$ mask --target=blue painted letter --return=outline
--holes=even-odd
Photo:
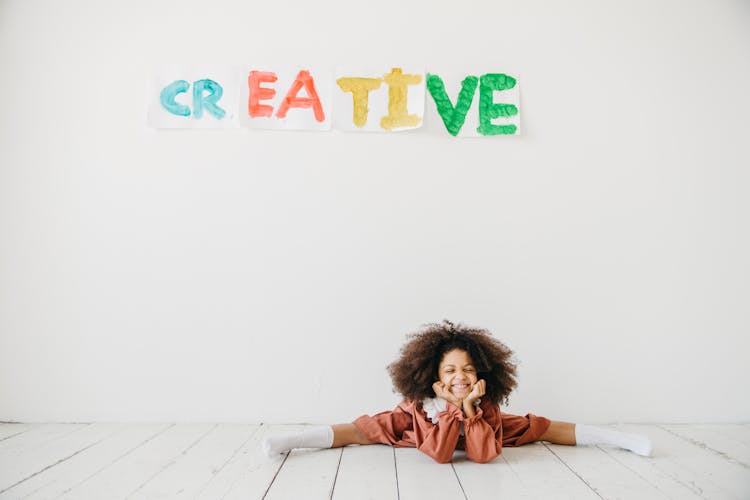
[[[182,80],[178,80],[166,86],[161,92],[160,97],[161,106],[171,113],[180,116],[189,116],[191,112],[189,107],[178,103],[174,100],[177,94],[186,92],[189,87],[189,82]]]
[[[193,109],[195,118],[201,118],[203,113],[204,108],[216,118],[221,119],[225,116],[226,112],[215,103],[222,97],[223,91],[221,85],[214,81],[209,79],[204,79],[194,82],[193,89]],[[204,96],[203,93],[204,89],[210,92],[208,95]]]

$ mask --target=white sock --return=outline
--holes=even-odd
[[[333,430],[331,426],[320,426],[311,428],[296,434],[268,437],[263,440],[261,445],[264,452],[268,457],[272,457],[278,454],[284,453],[295,448],[331,448],[333,443],[334,435]]]
[[[630,434],[609,429],[576,424],[575,429],[575,433],[576,445],[594,445],[601,444],[610,445],[622,448],[643,456],[650,456],[652,449],[652,444],[648,437],[636,434]]]

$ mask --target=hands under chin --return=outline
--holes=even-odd
[[[485,380],[481,379],[472,385],[472,390],[467,396],[464,401],[466,401],[473,405],[478,399],[485,395],[486,389],[486,384]]]
[[[474,403],[485,394],[486,386],[486,382],[482,379],[473,384],[470,393],[463,398],[460,398],[452,393],[443,382],[438,381],[433,384],[433,390],[437,396],[449,402],[458,408],[462,410],[465,415],[469,418],[475,416]]]
[[[463,399],[458,397],[451,392],[442,381],[437,381],[432,386],[434,391],[437,396],[451,403],[459,408],[462,408]]]

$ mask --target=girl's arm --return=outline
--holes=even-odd
[[[486,388],[486,380],[480,379],[472,386],[472,390],[468,396],[461,402],[464,414],[466,418],[471,418],[475,416],[475,411],[474,407],[476,402],[485,394]]]
[[[460,421],[463,420],[463,415],[460,409],[451,403],[447,403],[446,410],[438,413],[438,424],[433,424],[428,421],[419,422],[421,424],[415,431],[417,448],[435,460],[440,463],[450,463],[458,441],[460,430]]]
[[[484,412],[481,407],[475,407],[475,402],[485,394],[486,386],[485,380],[478,380],[474,385],[471,392],[463,401],[463,410],[466,417],[463,421],[465,432],[465,445],[467,457],[475,462],[484,463],[491,461],[502,453],[502,425],[498,425],[497,433],[484,417]]]
[[[470,460],[479,463],[486,463],[498,457],[502,452],[502,425],[498,425],[497,432],[484,418],[484,413],[481,407],[476,407],[476,413],[473,417],[464,419],[465,445],[467,456]]]

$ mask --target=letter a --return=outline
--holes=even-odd
[[[314,113],[315,119],[319,122],[325,121],[325,115],[312,78],[308,70],[301,70],[298,74],[287,94],[282,101],[276,114],[277,118],[285,118],[287,113],[290,108],[312,108]],[[305,98],[297,97],[297,95],[304,85],[309,97]]]

